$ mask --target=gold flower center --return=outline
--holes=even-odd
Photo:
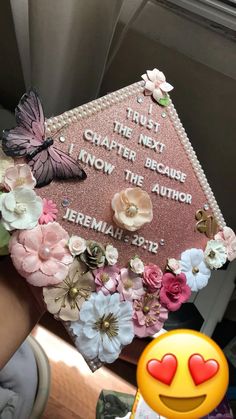
[[[117,336],[118,334],[119,327],[118,326],[118,321],[116,317],[115,317],[113,313],[109,313],[108,315],[103,315],[100,319],[99,318],[95,324],[95,329],[99,330],[104,333],[106,333],[109,338],[111,338]]]
[[[192,268],[192,273],[195,274],[197,274],[199,272],[199,268],[195,266]]]
[[[106,273],[102,273],[100,279],[101,277],[101,281],[104,283],[106,283],[109,279],[109,275]]]
[[[24,177],[19,177],[15,182],[15,187],[22,186],[25,182],[26,178]]]
[[[143,313],[147,314],[150,310],[150,307],[148,306],[144,306],[143,309]]]
[[[216,253],[212,250],[211,250],[208,256],[213,259],[215,257]]]
[[[138,212],[138,208],[135,204],[131,203],[126,207],[126,208],[125,212],[128,217],[132,217],[136,216]]]
[[[71,299],[75,299],[79,294],[79,292],[78,288],[74,287],[70,288],[69,292],[69,296]]]
[[[132,288],[133,284],[133,281],[129,278],[127,278],[124,283],[124,288],[127,290],[131,288]]]

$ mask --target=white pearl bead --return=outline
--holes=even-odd
[[[39,250],[39,256],[41,259],[46,260],[50,257],[51,253],[51,251],[49,247],[44,245],[42,245]]]

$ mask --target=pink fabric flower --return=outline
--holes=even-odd
[[[52,200],[48,200],[44,198],[43,199],[43,210],[42,214],[39,219],[39,224],[47,224],[56,220],[58,211],[56,207],[56,205]]]
[[[69,266],[72,262],[73,258],[70,253],[67,244],[69,237],[68,233],[57,223],[55,222],[44,225],[39,225],[33,229],[14,232],[9,243],[9,248],[14,265],[18,272],[23,277],[31,284],[35,286],[45,286],[57,284],[64,280],[68,274]]]
[[[31,171],[29,166],[26,164],[18,164],[16,165],[8,168],[5,172],[4,180],[4,184],[5,188],[9,190],[13,190],[18,187],[21,187],[33,189],[34,188],[36,184],[36,180],[33,175]]]
[[[120,279],[119,283],[117,287],[117,291],[120,293],[122,300],[132,301],[135,299],[140,299],[140,298],[145,292],[143,288],[142,278],[133,273],[132,271],[126,268],[122,268],[120,271]]]
[[[141,337],[151,336],[158,332],[163,326],[168,317],[168,310],[161,305],[159,298],[159,292],[150,294],[146,293],[139,301],[135,300],[133,304],[134,313],[133,314],[134,331],[136,336]]]
[[[166,82],[166,80],[165,76],[162,72],[155,68],[154,70],[147,70],[146,74],[142,74],[142,78],[145,82],[145,94],[150,95],[152,95],[154,99],[158,102],[161,99],[166,97],[168,92],[172,90],[173,86],[170,84]]]
[[[159,267],[157,265],[153,264],[148,264],[150,265],[146,265],[144,269],[143,278],[144,283],[147,285],[148,289],[148,291],[153,292],[154,292],[158,289],[161,288],[162,283],[162,279],[163,273]]]
[[[233,230],[227,226],[223,228],[223,230],[217,233],[214,238],[215,240],[219,240],[223,242],[226,248],[227,253],[227,257],[230,262],[236,258],[236,236]]]
[[[106,295],[113,294],[116,290],[120,276],[119,273],[119,269],[118,267],[114,265],[115,266],[106,266],[98,269],[93,272],[95,277],[96,291],[102,291],[104,295]]]
[[[186,277],[184,273],[178,274],[180,275],[175,275],[171,273],[167,273],[163,275],[162,282],[162,287],[160,291],[160,300],[163,305],[167,307],[167,309],[171,311],[175,311],[179,309],[182,303],[188,300],[191,294],[191,289],[187,284]]]

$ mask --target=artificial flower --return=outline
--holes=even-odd
[[[155,68],[154,70],[147,70],[146,74],[142,74],[142,78],[145,82],[145,94],[150,95],[154,96],[153,97],[159,104],[164,105],[168,105],[169,103],[168,97],[167,93],[171,91],[174,87],[172,85],[166,82],[166,80],[165,76],[162,72]]]
[[[137,188],[127,188],[127,189],[115,194],[113,198],[111,203],[114,214],[113,219],[117,225],[130,231],[135,231],[142,227],[144,224],[152,221],[153,217],[152,203],[148,193],[140,188],[136,187]]]
[[[7,193],[2,193],[0,196],[0,210],[2,214],[1,222],[6,230],[10,231],[16,229],[31,229],[35,227],[42,212],[42,199],[36,195],[34,191],[28,188],[19,187],[14,190]]]
[[[120,276],[119,273],[119,268],[116,267],[118,266],[106,266],[104,267],[103,267],[93,271],[94,276],[95,278],[96,290],[98,291],[102,291],[104,295],[113,294],[116,290]]]
[[[43,210],[41,215],[39,219],[39,224],[47,224],[47,223],[55,221],[57,219],[57,215],[58,211],[56,207],[56,205],[52,200],[48,200],[44,198],[43,199]]]
[[[210,269],[207,266],[204,259],[204,253],[202,249],[197,249],[193,248],[183,252],[181,255],[181,268],[182,272],[186,275],[187,281],[188,286],[190,287],[192,291],[197,291],[201,289],[206,286],[210,277],[211,273]]]
[[[0,256],[1,256],[9,254],[8,243],[9,245],[10,236],[9,232],[4,228],[2,224],[0,224]]]
[[[142,274],[144,271],[144,265],[142,261],[139,257],[136,256],[130,260],[130,267],[133,272],[137,274]]]
[[[148,289],[149,292],[154,292],[156,291],[161,287],[162,283],[162,278],[163,274],[162,271],[157,265],[153,264],[149,263],[151,264],[146,265],[144,269],[143,280]]]
[[[55,286],[47,287],[43,287],[43,295],[48,311],[54,315],[55,317],[65,321],[75,321],[79,319],[79,312],[84,301],[88,300],[92,292],[95,291],[95,285],[92,273],[88,271],[86,273],[86,265],[77,259],[74,259],[73,263],[70,265],[68,275],[62,282]]]
[[[223,228],[223,230],[217,233],[214,238],[215,240],[219,240],[223,242],[226,248],[227,253],[227,257],[229,261],[233,261],[236,257],[236,236],[233,230],[227,226]]]
[[[160,291],[160,301],[167,309],[171,311],[175,311],[179,309],[182,304],[187,301],[191,294],[191,290],[187,283],[185,274],[183,273],[176,275],[169,273],[164,273],[162,280],[162,287]]]
[[[174,258],[168,258],[167,261],[166,270],[170,271],[175,274],[176,274],[176,275],[181,273],[181,266],[179,261]]]
[[[118,259],[118,250],[114,247],[111,245],[107,245],[105,251],[105,256],[107,261],[110,266],[111,264],[111,266],[116,264]]]
[[[3,183],[6,170],[10,167],[14,166],[14,161],[11,157],[5,156],[7,155],[3,152],[1,146],[0,148],[0,187],[4,187],[4,185]]]
[[[72,262],[73,258],[70,253],[67,244],[69,238],[68,234],[57,222],[47,224],[38,226],[31,230],[17,231],[13,233],[9,243],[9,249],[13,263],[20,274],[23,277],[31,284],[35,286],[45,286],[57,284],[64,280],[68,274],[69,266]]]
[[[34,189],[34,188],[36,184],[36,180],[33,175],[28,164],[18,164],[16,165],[8,168],[5,172],[4,180],[4,184],[5,188],[9,190],[13,190],[18,187],[22,187],[27,188]]]
[[[132,301],[135,299],[140,299],[140,298],[145,292],[143,286],[142,278],[138,276],[128,269],[127,268],[123,268],[121,269],[120,270],[120,280],[118,286],[117,285],[117,290],[120,294],[122,299],[125,300]]]
[[[72,236],[71,236],[69,240],[68,245],[70,251],[73,256],[77,256],[84,252],[86,249],[86,240],[78,236],[74,235]]]
[[[105,250],[103,246],[95,241],[90,240],[86,242],[86,250],[80,255],[80,259],[91,269],[95,269],[104,266],[105,262]]]
[[[133,304],[133,310],[134,308],[133,316],[134,328],[136,336],[141,337],[151,336],[158,332],[162,328],[164,323],[168,317],[168,310],[161,305],[159,298],[159,292],[150,294],[149,292],[142,296],[140,300],[135,300]]]
[[[117,359],[123,346],[132,342],[134,335],[134,331],[132,319],[132,305],[129,301],[121,302],[118,293],[105,296],[101,291],[97,294],[93,293],[88,301],[83,304],[80,313],[80,318],[78,322],[72,322],[71,325],[72,332],[76,335],[76,345],[85,358],[91,360],[97,358],[102,362],[112,363]]]
[[[227,250],[225,244],[220,240],[211,240],[207,242],[207,245],[205,249],[205,261],[209,268],[212,269],[217,269],[223,266],[225,263],[227,259]]]

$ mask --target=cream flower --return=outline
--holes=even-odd
[[[108,264],[112,266],[116,264],[118,259],[118,250],[114,247],[111,245],[107,245],[105,251],[105,256],[108,263]]]
[[[225,226],[222,231],[218,232],[215,236],[215,240],[219,240],[223,242],[225,244],[227,252],[227,256],[229,261],[233,261],[236,257],[236,236],[233,230],[230,228],[226,226]]]
[[[87,271],[87,267],[83,263],[76,259],[75,258],[69,269],[68,275],[64,281],[55,286],[47,287],[43,287],[43,292],[44,300],[50,313],[54,314],[55,317],[65,321],[75,321],[79,319],[79,313],[83,303],[90,297],[92,291],[95,291],[95,284],[93,276],[91,272]]]
[[[72,255],[75,256],[79,255],[82,253],[86,250],[86,241],[82,238],[78,236],[74,235],[70,237],[68,244],[69,249]]]
[[[181,269],[180,262],[174,258],[169,258],[167,259],[167,263],[166,270],[169,271],[170,271],[177,275],[181,273]]]
[[[135,231],[142,227],[146,223],[152,222],[153,216],[152,203],[150,198],[147,192],[137,187],[135,188],[127,188],[127,189],[115,194],[113,198],[111,203],[114,214],[113,219],[117,225],[130,231]]]
[[[36,184],[36,180],[33,175],[31,171],[29,166],[26,164],[17,164],[16,166],[10,167],[5,171],[4,182],[4,186],[9,190],[13,190],[18,187],[21,187],[33,189],[34,188]]]
[[[155,68],[154,70],[147,70],[146,74],[142,75],[142,77],[145,82],[145,94],[150,95],[154,96],[153,97],[159,104],[164,105],[168,105],[168,101],[169,102],[167,93],[173,89],[172,85],[166,82],[166,80],[165,76],[162,72]]]
[[[212,269],[217,269],[223,266],[225,263],[227,259],[227,251],[225,246],[223,242],[219,240],[209,240],[207,244],[205,251],[205,261],[209,268]]]
[[[141,274],[144,272],[144,265],[142,261],[139,257],[135,256],[137,257],[134,257],[134,258],[130,260],[130,265],[131,269],[134,273]]]
[[[6,156],[4,152],[3,152],[1,148],[0,149],[0,186],[3,186],[3,181],[5,174],[7,168],[14,166],[14,160],[10,157]]]
[[[10,231],[16,229],[32,229],[38,224],[38,220],[42,212],[43,207],[42,203],[42,199],[36,195],[34,191],[28,188],[22,188],[20,187],[8,193],[4,193],[0,195],[0,210],[2,214],[1,222],[6,230]]]

